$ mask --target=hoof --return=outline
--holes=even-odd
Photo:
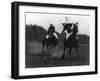
[[[81,57],[82,56],[78,55],[78,58],[81,59]]]

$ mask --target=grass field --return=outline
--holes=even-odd
[[[80,55],[80,59],[78,56],[74,48],[71,53],[71,57],[69,57],[68,52],[66,49],[66,54],[65,59],[60,59],[60,58],[63,53],[63,45],[58,45],[54,53],[50,55],[46,53],[43,54],[42,51],[42,46],[40,42],[36,42],[34,41],[32,42],[28,42],[28,48],[26,49],[26,53],[25,60],[26,58],[25,62],[26,60],[25,65],[25,67],[28,68],[43,67],[49,67],[64,66],[70,66],[89,65],[89,45],[87,44],[80,44],[79,47]]]

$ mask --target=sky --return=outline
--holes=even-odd
[[[44,29],[48,30],[48,29],[51,23],[52,24],[55,26],[55,30],[60,33],[62,32],[63,28],[62,24],[61,23],[67,22],[71,23],[75,23],[78,22],[78,26],[79,32],[77,33],[82,34],[84,34],[89,35],[90,27],[90,16],[88,15],[82,15],[68,14],[64,15],[66,14],[53,14],[39,13],[26,13],[26,24],[30,24],[34,25],[35,24],[43,27]],[[69,21],[66,21],[66,17],[68,20]]]

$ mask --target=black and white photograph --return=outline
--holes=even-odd
[[[65,66],[76,66],[85,65],[89,65],[89,46],[90,28],[90,17],[87,13],[87,15],[81,14],[64,14],[54,13],[56,14],[48,13],[42,13],[26,12],[25,15],[26,19],[25,30],[25,40],[26,40],[25,44],[26,50],[25,48],[26,53],[25,60],[25,66],[26,68],[43,67],[48,67]]]
[[[12,70],[11,75],[12,73],[12,78],[16,79],[33,78],[49,77],[62,76],[80,75],[91,74],[97,74],[97,7],[93,6],[89,6],[71,5],[51,4],[45,3],[37,3],[17,2],[13,2],[12,5],[12,58]]]

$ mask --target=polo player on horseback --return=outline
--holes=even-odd
[[[54,28],[53,24],[50,24],[50,28],[49,26],[47,34],[45,37],[42,41],[42,52],[44,48],[45,45],[47,48],[48,53],[49,53],[51,49],[53,52],[58,44],[58,38],[57,34],[55,30],[55,26]]]
[[[58,39],[58,37],[55,31],[55,26],[54,28],[53,24],[50,24],[50,26],[48,30],[48,32],[46,36],[47,39],[53,36],[57,39]]]
[[[63,27],[64,27],[62,31],[62,33],[65,32],[66,33],[66,37],[64,39],[64,52],[62,56],[60,57],[63,58],[64,58],[65,54],[66,47],[67,48],[69,48],[69,56],[73,47],[74,48],[75,48],[78,55],[79,57],[80,55],[79,54],[78,41],[78,35],[77,37],[78,29],[78,22],[74,23],[62,23]]]

